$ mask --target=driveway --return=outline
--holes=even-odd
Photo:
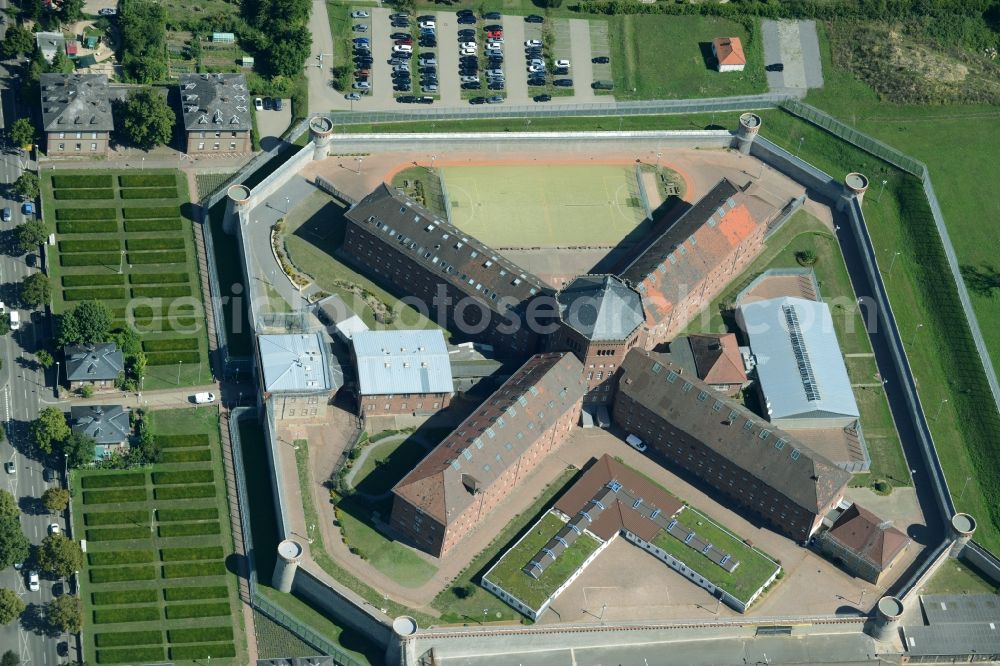
[[[347,109],[347,104],[342,94],[333,88],[330,68],[333,58],[334,49],[326,0],[314,0],[309,22],[309,31],[312,36],[312,57],[306,62],[306,67],[309,90],[309,113],[324,112],[334,109]],[[97,0],[90,0],[89,5]]]
[[[592,101],[595,96],[594,91],[591,87],[593,80],[592,55],[590,29],[589,21],[582,19],[570,19],[569,24],[571,47],[571,68],[570,73],[574,82],[574,101]]]
[[[531,95],[527,83],[526,69],[527,65],[524,48],[525,34],[524,30],[525,24],[522,18],[518,16],[503,16],[502,23],[504,30],[504,45],[505,67],[507,86],[507,103],[520,105],[527,104],[531,101]]]
[[[273,144],[284,132],[289,126],[291,119],[291,101],[285,98],[282,102],[282,108],[280,111],[272,109],[256,112],[258,129],[261,143],[264,150],[268,150]]]
[[[433,107],[444,106],[456,107],[462,104],[460,84],[458,76],[459,52],[456,47],[458,26],[455,12],[437,12],[437,37],[438,47],[436,50],[438,63],[440,101],[434,103]]]
[[[766,72],[769,89],[773,92],[789,92],[793,94],[803,94],[809,88],[823,87],[822,69],[816,32],[815,21],[765,20],[761,23],[764,42],[765,65],[781,63],[784,67],[782,72]]]
[[[397,104],[394,100],[392,81],[392,67],[387,63],[391,56],[393,43],[391,39],[392,29],[390,15],[394,11],[387,8],[371,8],[370,29],[367,34],[371,37],[373,60],[372,83],[373,89],[370,94],[362,99],[375,108],[382,109],[394,108]]]

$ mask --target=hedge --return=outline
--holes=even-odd
[[[155,499],[160,500],[193,499],[213,497],[218,493],[214,484],[203,484],[201,485],[176,485],[161,487],[157,487],[154,492]],[[164,455],[166,451],[161,454],[161,462],[192,462],[188,460],[174,460]],[[186,453],[192,451],[186,450],[172,453]],[[198,453],[198,450],[192,450]]]
[[[88,233],[116,233],[118,230],[118,222],[113,220],[57,221],[57,232],[61,234]]]
[[[112,525],[133,524],[137,523],[142,524],[148,524],[150,520],[150,512],[147,510],[132,510],[130,511],[117,511],[89,512],[84,515],[84,524],[89,527],[96,527]]]
[[[144,539],[150,538],[150,530],[149,526],[133,526],[126,527],[86,529],[87,540],[95,542],[106,541]]]
[[[160,462],[167,463],[206,462],[211,460],[211,451],[207,449],[186,449],[188,450],[164,451],[161,454]],[[159,488],[156,495],[159,499]],[[209,496],[207,495],[190,495],[193,496]],[[164,490],[172,490],[172,488],[165,488]]]
[[[94,605],[109,605],[143,603],[152,603],[157,601],[158,591],[155,589],[139,589],[108,591],[93,592],[91,596]]]
[[[51,180],[53,188],[111,188],[113,184],[111,175],[104,175],[89,174],[85,175],[54,175]]]
[[[153,483],[157,485],[164,485],[194,483],[210,483],[214,482],[214,472],[210,469],[198,469],[200,470],[180,471],[173,471],[155,472],[152,476]]]
[[[145,273],[139,274],[133,273],[129,277],[131,285],[135,285],[173,283],[187,283],[191,277],[188,273],[178,272],[167,272],[163,273]]]
[[[95,275],[65,275],[61,277],[62,287],[86,287],[106,285],[120,285],[124,284],[125,276],[116,274],[99,274]]]
[[[161,630],[150,630],[148,631],[122,632],[106,633],[99,633],[95,635],[95,643],[96,647],[115,647],[137,645],[149,645],[163,642],[163,636]],[[207,640],[222,640],[220,639],[204,639]]]
[[[230,614],[230,606],[228,602],[216,602],[205,604],[186,604],[168,605],[166,608],[166,615],[167,619],[177,619],[220,616],[224,616]]]
[[[164,651],[162,646],[156,647],[136,647],[117,649],[105,649],[97,650],[96,662],[102,664],[125,663],[159,662],[163,660]]]
[[[142,219],[165,218],[176,217],[179,209],[175,206],[168,206],[166,207],[126,207],[122,208],[123,217],[127,220]]]
[[[160,557],[163,562],[190,561],[199,560],[221,560],[224,556],[224,551],[222,546],[211,546],[207,547],[173,548],[165,548],[160,551]]]
[[[103,301],[108,300],[123,300],[128,298],[128,290],[124,288],[103,287],[88,289],[71,289],[63,291],[63,300],[68,301],[99,300]]]
[[[58,243],[59,251],[64,253],[87,252],[104,252],[119,251],[121,248],[120,241],[116,239],[91,239],[89,240],[65,240]]]
[[[181,237],[169,237],[165,238],[152,238],[130,239],[126,241],[128,250],[160,250],[183,249],[185,245],[185,240]]]
[[[156,580],[156,568],[152,565],[143,565],[141,566],[133,566],[103,567],[89,570],[89,576],[90,580],[93,584],[131,581]]]
[[[180,523],[161,525],[158,526],[159,537],[170,537],[212,535],[220,533],[220,523],[216,521],[212,522],[188,523]]]
[[[55,216],[57,220],[73,220],[77,221],[84,220],[109,220],[113,221],[117,219],[117,209],[113,208],[78,208],[68,207],[55,209]]]
[[[139,174],[137,175],[120,175],[118,179],[120,186],[124,188],[133,187],[147,187],[170,186],[176,186],[176,176],[172,174]]]
[[[138,188],[122,189],[120,192],[122,199],[172,199],[179,196],[175,187],[161,187],[159,188]]]
[[[147,354],[147,363],[150,365],[172,365],[181,362],[187,364],[199,363],[200,355],[197,351],[174,351],[172,352],[152,352]]]
[[[186,304],[174,306],[171,304],[159,304],[155,307],[147,304],[137,304],[131,307],[131,313],[134,318],[139,319],[151,319],[155,317],[161,317],[171,314],[175,316],[185,316],[189,317],[194,316],[195,308],[194,304]],[[123,309],[122,317],[126,314]]]
[[[96,609],[93,612],[94,624],[126,622],[149,621],[160,621],[160,615],[159,608],[155,606],[145,606],[141,607]]]
[[[236,654],[235,648],[233,643],[218,643],[214,644],[176,646],[170,646],[170,658],[175,661],[185,659],[191,660],[198,659],[203,659],[210,656],[216,658],[234,657]]]
[[[222,598],[228,596],[228,588],[224,585],[216,586],[171,587],[164,589],[164,599],[167,601],[180,601]]]
[[[126,232],[174,231],[182,230],[183,226],[182,220],[178,219],[134,219],[125,221],[125,228]]]
[[[134,486],[145,486],[146,474],[141,473],[111,474],[84,476],[81,480],[81,487],[90,490],[101,488],[116,488]]]
[[[173,644],[180,643],[191,643],[221,641],[231,641],[233,638],[233,631],[231,626],[218,626],[214,627],[200,627],[188,629],[178,629],[168,630],[168,642]]]
[[[147,352],[154,351],[169,351],[189,349],[197,349],[198,345],[198,338],[169,338],[171,339],[151,340],[142,342],[143,350]],[[208,443],[206,435],[204,443]]]
[[[129,264],[156,264],[179,263],[185,263],[187,256],[186,252],[182,251],[131,252],[127,255]]]
[[[57,200],[101,200],[114,199],[114,191],[111,189],[58,189],[54,191],[54,198]]]
[[[187,284],[183,285],[150,286],[138,287],[132,287],[131,291],[133,298],[147,297],[172,298],[191,295],[191,287]]]
[[[206,446],[210,444],[210,439],[208,434],[202,433],[196,434],[164,435],[156,435],[156,441],[161,448],[189,447],[194,446]]]
[[[168,564],[163,564],[163,578],[167,579],[212,576],[223,575],[227,572],[223,561],[207,561],[205,562],[191,562]]]
[[[145,501],[148,499],[145,487],[140,488],[132,488],[112,490],[84,491],[83,496],[83,502],[85,505],[90,504],[99,504],[116,503]]]
[[[60,255],[60,265],[65,266],[113,266],[118,267],[122,261],[121,253],[96,253],[82,254]]]
[[[112,551],[94,552],[88,553],[88,561],[91,566],[101,566],[151,563],[156,561],[156,552],[152,550],[125,550],[123,551]]]

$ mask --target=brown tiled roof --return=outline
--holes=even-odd
[[[746,65],[746,60],[741,41],[738,37],[728,37],[726,38],[715,38],[712,42],[715,48],[715,53],[720,64],[725,65]]]
[[[405,195],[383,183],[348,211],[345,216],[353,223],[365,228],[375,236],[408,252],[411,258],[458,289],[483,303],[493,311],[502,314],[541,293],[552,294],[552,290],[539,279],[486,245],[420,205]]]
[[[843,512],[827,533],[826,537],[832,539],[882,571],[888,567],[909,542],[909,538],[901,531],[868,510],[855,503]]]
[[[520,456],[554,423],[581,399],[586,389],[580,361],[571,353],[547,353],[533,356],[473,413],[468,417],[392,489],[394,493],[444,524],[456,519],[475,497],[467,486],[474,485],[485,490],[512,465],[516,465]]]
[[[697,372],[698,377],[710,384],[743,384],[747,379],[735,334],[729,333],[725,334],[693,334],[688,337]]]
[[[701,380],[687,374],[681,375],[679,367],[672,365],[665,355],[634,349],[627,354],[623,363],[618,395],[627,397],[657,414],[674,427],[683,431],[762,482],[813,513],[822,509],[843,492],[851,476],[828,460],[805,447],[792,436],[776,428],[740,404],[721,395]]]

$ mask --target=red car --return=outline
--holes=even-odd
[[[406,38],[408,39],[395,40],[394,43],[396,45],[408,45],[412,46],[413,41],[412,38]]]
[[[488,38],[494,39],[503,37],[503,32],[501,31],[491,31],[487,33]]]

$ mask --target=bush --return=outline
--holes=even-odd
[[[129,277],[131,285],[157,284],[168,283],[187,283],[190,278],[189,274],[176,272],[167,272],[165,273],[159,273],[131,274]]]
[[[75,221],[113,221],[117,219],[117,210],[114,208],[57,208],[55,211],[56,220]]]
[[[147,297],[168,298],[182,297],[191,295],[191,286],[185,285],[150,286],[142,287],[132,287],[131,291],[133,298]]]
[[[121,190],[121,195],[122,199],[159,199],[176,198],[178,195],[175,187],[161,187],[159,188],[134,188]]]
[[[96,647],[115,647],[135,645],[149,645],[163,642],[163,636],[161,631],[157,630],[152,630],[148,631],[100,633],[95,635],[95,643]]]
[[[161,455],[161,462],[167,463],[204,462],[211,461],[211,451],[207,449],[188,449],[186,450],[164,451]],[[156,495],[159,496],[159,488]]]
[[[86,529],[87,539],[92,542],[122,540],[148,539],[151,535],[149,526],[128,526],[130,527]]]
[[[130,564],[138,564],[151,563],[156,561],[156,553],[152,550],[125,550],[123,551],[112,551],[94,552],[88,553],[88,561],[91,566],[106,566]]]
[[[214,484],[203,484],[201,485],[174,485],[161,487],[157,487],[154,492],[155,499],[160,500],[166,500],[189,499],[213,497],[218,493]],[[184,460],[173,460],[164,455],[168,452],[163,452],[161,455],[161,462],[191,462]],[[172,453],[186,453],[191,452],[188,450]],[[194,452],[199,453],[195,449]]]
[[[230,607],[228,602],[216,602],[205,604],[179,604],[166,607],[166,615],[167,619],[177,619],[220,616],[224,616],[230,614]]]
[[[54,198],[57,200],[97,200],[114,199],[114,191],[110,189],[58,189],[54,191]]]
[[[114,220],[90,220],[86,221],[57,221],[57,232],[61,234],[88,233],[114,233],[118,231],[118,223]]]
[[[116,239],[93,239],[91,240],[66,240],[58,242],[59,251],[63,253],[86,252],[106,252],[119,251],[121,248],[120,242]]]
[[[200,353],[193,351],[175,351],[171,352],[153,352],[147,353],[147,363],[150,365],[173,365],[179,362],[190,364],[198,363],[200,359]]]
[[[145,501],[148,499],[146,489],[144,488],[133,488],[113,490],[83,491],[83,501],[84,505],[95,504],[134,502]]]
[[[122,209],[123,217],[127,220],[146,219],[165,218],[176,217],[178,213],[178,208],[174,206],[167,206],[165,207],[126,207]]]
[[[102,287],[103,288],[83,289],[69,289],[63,291],[63,299],[66,301],[80,301],[99,300],[103,301],[112,300],[123,300],[128,298],[128,292],[124,287],[120,288]]]
[[[156,437],[157,443],[163,448],[189,447],[196,446],[207,446],[211,443],[208,435],[204,433],[198,434],[172,435],[160,435]]]
[[[224,585],[216,586],[176,587],[164,588],[164,599],[167,601],[182,601],[221,598],[228,596],[228,588]]]
[[[142,566],[132,566],[104,567],[92,569],[88,572],[90,580],[93,584],[130,581],[156,580],[156,568],[151,565],[144,565]]]
[[[818,261],[818,257],[814,251],[810,249],[795,252],[796,261],[803,266],[812,266]]]
[[[132,589],[130,590],[102,591],[92,593],[92,601],[94,605],[111,605],[141,603],[153,603],[157,601],[158,593],[157,589]]]
[[[183,226],[182,220],[178,219],[140,219],[136,220],[125,220],[125,232],[177,231],[182,230]]]
[[[60,265],[65,266],[113,266],[117,268],[120,264],[122,260],[120,253],[92,253],[88,254],[82,254],[60,255]]]
[[[163,250],[184,249],[185,243],[183,237],[170,237],[166,238],[153,238],[127,239],[127,248],[130,250]]]
[[[160,557],[163,562],[192,561],[203,560],[221,560],[225,554],[222,546],[209,546],[207,547],[173,548],[165,548],[160,551]]]
[[[210,483],[214,482],[214,472],[210,469],[198,469],[200,470],[155,472],[152,476],[153,483],[157,485],[185,484],[196,483]]]
[[[125,276],[116,274],[99,274],[97,275],[65,275],[61,277],[61,282],[63,287],[87,287],[107,285],[120,285],[124,284]]]
[[[146,510],[134,510],[132,511],[117,511],[89,512],[84,515],[84,524],[89,527],[96,527],[112,525],[133,524],[137,523],[142,524],[148,524],[150,520],[150,513]]]
[[[116,649],[105,649],[97,650],[96,662],[100,664],[129,663],[138,663],[159,662],[163,660],[164,651],[162,646],[156,647],[136,647]]]
[[[169,338],[171,339],[151,340],[143,341],[143,350],[147,352],[185,350],[198,348],[198,339],[194,338]],[[204,435],[204,439],[200,441],[207,446],[208,440],[207,435]]]
[[[217,644],[191,645],[179,646],[171,646],[169,651],[171,660],[194,659],[203,659],[209,656],[217,658],[235,657],[235,646],[231,643],[219,643]]]
[[[159,536],[164,538],[173,537],[212,535],[220,533],[220,523],[216,521],[211,522],[193,523],[179,523],[163,525],[158,526]]]
[[[172,174],[140,174],[136,175],[119,175],[119,185],[124,188],[133,187],[153,187],[176,186],[176,177]]]
[[[131,264],[156,264],[185,263],[188,255],[183,251],[134,252],[130,251],[128,254],[128,262]]]
[[[182,643],[193,643],[219,641],[231,641],[233,638],[233,631],[231,626],[219,626],[215,627],[202,627],[187,629],[176,629],[168,631],[168,641],[173,644]]]
[[[53,188],[111,188],[113,184],[111,175],[103,175],[90,174],[86,175],[54,175],[51,180]]]
[[[207,562],[198,562],[167,564],[163,564],[163,578],[167,579],[212,576],[223,575],[227,572],[223,561],[209,561]]]
[[[146,477],[144,473],[133,473],[119,474],[108,474],[84,476],[81,480],[81,487],[85,489],[111,488],[115,488],[145,485]]]

